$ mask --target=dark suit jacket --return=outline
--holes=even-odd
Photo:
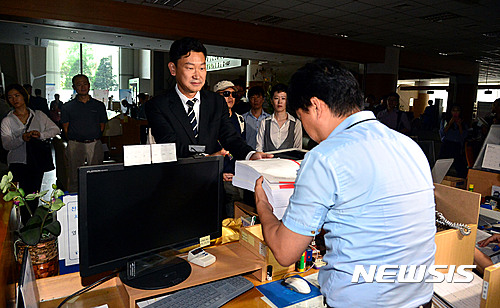
[[[206,146],[205,153],[210,154],[220,151],[221,147],[218,142],[236,158],[240,160],[245,158],[248,153],[253,150],[240,136],[229,119],[229,113],[227,105],[223,97],[215,93],[204,90],[200,91],[200,109],[198,123],[198,141],[196,140],[183,105],[175,89],[174,89],[165,94],[155,97],[145,105],[147,119],[151,128],[151,132],[157,144],[158,143],[176,143],[177,157],[181,158],[193,155],[188,149],[188,145],[202,145]]]

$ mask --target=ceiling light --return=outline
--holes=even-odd
[[[448,54],[443,52],[439,52],[439,55],[446,56],[448,56]]]
[[[71,33],[77,34],[80,33],[76,30],[71,30]]]
[[[401,48],[405,48],[405,46],[404,45],[394,44],[393,45],[394,47]]]

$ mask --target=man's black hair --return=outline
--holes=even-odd
[[[177,65],[178,60],[184,56],[189,56],[191,51],[198,52],[202,52],[206,59],[207,55],[207,51],[203,44],[198,40],[194,38],[188,37],[184,37],[184,38],[174,41],[170,48],[169,54],[170,58],[170,62],[172,62]]]
[[[288,102],[291,110],[295,111],[299,109],[306,110],[311,104],[310,99],[315,97],[325,102],[336,116],[346,116],[355,111],[362,109],[363,103],[363,96],[358,83],[352,74],[338,63],[327,59],[319,59],[307,64],[298,70],[292,77],[288,89]]]
[[[400,99],[400,95],[395,92],[392,92],[388,94],[387,97],[387,98],[390,97],[395,97],[399,100]]]
[[[255,87],[251,87],[248,92],[248,96],[247,96],[250,100],[250,98],[255,95],[259,95],[263,97],[265,96],[265,92],[263,88],[260,86],[253,86]]]
[[[82,77],[86,78],[89,83],[90,83],[90,81],[88,77],[89,76],[87,76],[83,74],[79,74],[75,75],[72,79],[72,83],[73,85],[75,84],[75,80],[78,78]]]
[[[278,93],[283,92],[287,93],[288,89],[288,87],[286,85],[279,83],[275,85],[271,88],[271,96],[275,96],[274,95],[277,91]]]
[[[41,95],[42,93],[41,89],[35,89],[35,95]]]

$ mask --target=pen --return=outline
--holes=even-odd
[[[233,158],[233,155],[232,157],[231,153],[227,152],[229,153],[227,154],[230,160],[234,159]],[[219,140],[217,140],[218,143],[221,147],[223,150],[223,146],[221,144]]]

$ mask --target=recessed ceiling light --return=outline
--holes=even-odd
[[[401,48],[405,48],[405,46],[404,45],[394,44],[393,45],[394,47]]]
[[[79,32],[76,30],[71,30],[71,34],[72,33],[78,34]]]
[[[444,52],[440,52],[437,54],[444,56],[448,56],[448,54]]]

